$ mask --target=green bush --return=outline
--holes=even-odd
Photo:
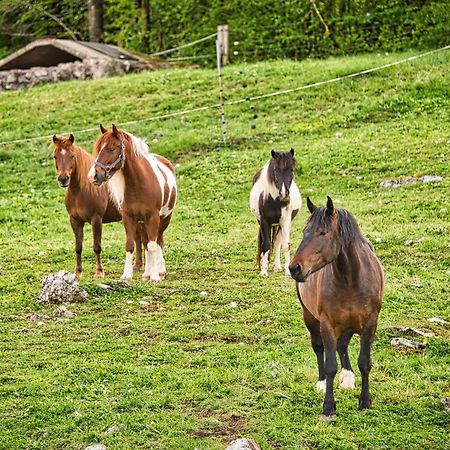
[[[291,0],[205,0],[201,2],[194,0],[151,0],[151,26],[148,43],[145,43],[143,26],[136,0],[105,0],[104,37],[106,42],[148,54],[192,41],[215,32],[218,24],[228,24],[230,29],[231,56],[234,61],[251,61],[265,59],[318,57],[378,51],[387,52],[437,47],[448,44],[450,32],[450,23],[447,19],[447,2],[443,0],[427,1],[382,0],[375,2],[368,0],[355,1],[345,0],[317,0],[316,4],[330,30],[330,34],[325,33],[324,27],[309,1]],[[3,31],[0,35],[0,47],[12,49],[35,37],[54,35],[67,37],[67,32],[55,21],[49,18],[43,11],[57,15],[81,39],[88,39],[86,1],[80,0],[54,2],[50,0],[37,0],[25,4],[18,0],[0,0],[0,24]],[[212,55],[204,61],[213,63],[215,50],[213,41],[207,41],[170,56]],[[16,36],[17,32],[27,36]]]

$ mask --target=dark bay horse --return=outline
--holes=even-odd
[[[295,218],[301,207],[301,195],[298,187],[294,179],[295,162],[293,149],[287,152],[281,152],[271,151],[271,159],[255,175],[253,179],[253,185],[250,195],[250,209],[255,216],[259,224],[257,256],[257,262],[262,276],[267,277],[270,253],[275,245],[274,272],[282,271],[280,251],[283,246],[285,261],[285,273],[289,276],[289,263],[290,259],[289,248],[291,221]]]
[[[143,280],[159,281],[165,277],[166,271],[165,261],[163,255],[163,234],[169,224],[176,201],[177,195],[177,189],[175,172],[171,163],[164,157],[149,153],[148,147],[144,140],[138,138],[124,131],[119,129],[113,124],[110,131],[100,126],[102,134],[95,142],[93,154],[96,158],[89,172],[89,178],[94,185],[101,187],[106,181],[109,190],[117,206],[121,212],[126,234],[126,257],[124,271],[121,279],[130,280],[133,274],[132,257],[135,245],[135,235],[141,226],[141,239],[145,246],[145,268],[143,276]]]
[[[340,388],[354,388],[355,377],[350,362],[348,352],[349,341],[354,333],[360,334],[360,349],[358,364],[362,378],[362,387],[359,399],[359,411],[371,407],[371,399],[369,391],[369,374],[371,366],[371,348],[375,333],[384,290],[384,272],[371,244],[361,233],[357,223],[350,213],[343,209],[335,209],[329,196],[326,207],[317,207],[307,198],[307,204],[311,215],[303,232],[304,236],[289,266],[292,277],[296,282],[298,296],[303,309],[303,317],[311,336],[311,343],[317,358],[319,373],[317,388],[318,392],[325,390],[325,395],[322,414],[322,418],[334,418],[336,413],[333,389],[333,383],[337,370],[336,350],[339,355],[342,367],[340,378]]]
[[[102,223],[121,221],[121,215],[116,206],[110,199],[106,188],[97,189],[89,182],[87,174],[95,159],[83,149],[74,144],[74,137],[71,133],[68,138],[53,136],[54,149],[53,154],[58,182],[61,187],[66,188],[65,197],[65,205],[70,218],[70,223],[76,240],[76,262],[75,275],[80,278],[82,271],[82,251],[84,226],[86,222],[92,224],[93,236],[93,249],[96,256],[96,277],[104,277],[104,272],[101,260],[101,249]],[[140,244],[136,259],[136,267],[139,268],[141,264],[141,248]]]

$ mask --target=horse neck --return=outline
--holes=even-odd
[[[133,186],[137,186],[142,184],[142,180],[146,175],[142,166],[141,162],[142,158],[136,154],[132,148],[128,147],[125,152],[125,161],[123,166],[122,171],[125,181],[125,183],[129,188]]]
[[[359,243],[350,242],[346,247],[342,247],[336,257],[331,264],[332,271],[336,278],[345,284],[349,285],[356,281],[356,277],[360,270],[361,262],[358,251]]]
[[[278,197],[279,195],[278,189],[275,184],[274,181],[273,168],[271,167],[270,160],[266,165],[266,169],[264,174],[265,178],[264,188],[265,194],[265,195],[269,195],[270,194],[274,199]]]

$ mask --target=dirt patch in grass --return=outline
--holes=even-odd
[[[223,413],[207,408],[203,408],[199,406],[194,406],[192,400],[187,400],[184,405],[189,414],[193,414],[202,420],[202,424],[201,428],[188,434],[199,438],[216,437],[228,441],[239,437],[243,435],[246,429],[247,421],[244,417],[236,413]]]

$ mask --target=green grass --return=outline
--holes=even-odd
[[[77,315],[66,324],[52,319],[41,325],[29,323],[24,316],[32,311],[52,315],[53,308],[35,305],[44,275],[74,266],[73,239],[63,202],[64,191],[56,185],[50,146],[42,141],[0,147],[0,292],[2,301],[0,323],[0,449],[79,449],[100,441],[110,449],[220,449],[237,436],[251,437],[264,449],[448,449],[449,418],[439,401],[449,394],[450,329],[427,322],[434,315],[450,320],[449,165],[450,53],[445,52],[366,76],[283,96],[227,107],[228,144],[223,146],[216,109],[163,121],[145,122],[125,127],[129,132],[148,139],[154,152],[164,154],[178,164],[180,198],[166,236],[167,281],[154,285],[136,279],[128,290],[117,286],[107,293],[96,287],[90,227],[86,230],[83,284],[90,294],[88,302],[70,307]],[[256,224],[247,207],[253,173],[267,160],[271,148],[288,150],[291,146],[297,151],[297,184],[318,205],[330,194],[338,207],[349,208],[372,241],[386,270],[387,287],[373,351],[371,379],[373,410],[358,414],[359,372],[355,392],[336,391],[338,418],[333,424],[318,420],[323,397],[315,392],[316,365],[295,293],[294,282],[278,273],[262,280],[255,269]],[[0,94],[0,133],[1,141],[107,125],[217,102],[216,73],[211,70],[179,70],[137,74],[121,78],[65,83]],[[395,53],[299,62],[284,61],[224,68],[224,94],[230,100],[319,81],[405,57]],[[111,224],[104,228],[103,253],[107,284],[121,276],[124,256],[122,224]],[[391,349],[392,325],[426,328],[435,332],[423,353],[403,353]],[[417,184],[381,191],[378,183],[387,178],[426,174],[442,175],[445,179],[439,184]],[[291,243],[296,249],[307,214],[305,208],[294,223]],[[77,143],[90,150],[98,132],[75,134]],[[353,338],[350,352],[355,368],[359,339]],[[417,246],[405,246],[405,241],[422,239]],[[120,427],[112,434],[104,432],[113,425]]]

